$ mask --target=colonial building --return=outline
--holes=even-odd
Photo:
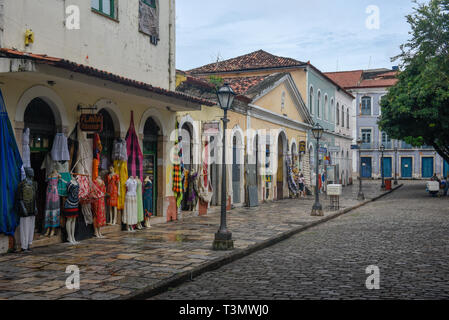
[[[380,178],[382,169],[380,146],[385,145],[383,168],[385,177],[390,178],[396,176],[402,179],[428,179],[434,175],[448,175],[449,166],[435,151],[432,147],[426,146],[416,148],[402,141],[393,140],[384,132],[379,129],[377,122],[381,112],[380,101],[387,93],[389,88],[397,83],[397,70],[383,69],[361,70],[327,73],[326,75],[356,96],[355,104],[357,115],[357,138],[363,141],[361,152],[361,164],[362,170],[361,174],[363,178]],[[353,171],[359,173],[358,155],[354,151]]]
[[[103,115],[103,127],[100,136],[103,147],[100,170],[107,169],[112,162],[112,146],[115,139],[124,138],[130,125],[133,113],[135,127],[144,156],[144,170],[154,181],[154,207],[153,222],[163,222],[177,219],[177,211],[172,182],[173,165],[169,158],[177,137],[175,131],[179,112],[201,110],[202,106],[213,106],[210,102],[175,91],[175,14],[174,1],[142,0],[112,1],[72,1],[70,6],[65,1],[51,0],[45,2],[20,0],[10,1],[2,0],[0,6],[0,85],[20,150],[22,143],[22,133],[25,128],[30,128],[31,163],[39,185],[39,213],[36,226],[39,232],[43,232],[43,216],[45,208],[46,176],[41,167],[52,146],[56,133],[63,133],[67,136],[73,132],[83,112],[93,112]],[[91,145],[93,139],[83,133]]]

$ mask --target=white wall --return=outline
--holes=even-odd
[[[91,11],[91,0],[0,0],[0,46],[6,48],[15,48],[21,51],[43,54],[68,60],[93,67],[126,77],[151,84],[155,86],[174,90],[175,68],[174,37],[175,18],[174,9],[175,0],[159,0],[160,10],[160,40],[157,46],[150,44],[150,37],[138,31],[139,0],[117,0],[118,15],[116,20],[110,19]],[[66,9],[68,5],[77,5],[80,9],[80,30],[69,30],[65,27]],[[24,43],[24,36],[26,29],[31,29],[36,34],[34,43],[27,47]]]

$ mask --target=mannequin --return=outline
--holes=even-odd
[[[128,179],[126,183],[127,191],[125,199],[125,205],[122,219],[123,223],[127,225],[127,232],[134,232],[133,226],[138,224],[137,213],[138,209],[137,208],[137,180],[133,176]]]
[[[25,168],[26,179],[21,182],[18,187],[17,193],[18,207],[18,211],[20,218],[20,235],[22,251],[27,252],[31,252],[30,247],[32,244],[34,236],[35,218],[37,211],[36,194],[37,196],[37,184],[34,180],[34,172],[32,168]]]
[[[150,222],[150,217],[152,216],[154,211],[153,206],[153,184],[149,176],[147,176],[144,181],[143,194],[143,203],[145,219],[145,228],[149,228],[151,227]]]
[[[60,201],[58,191],[58,181],[61,177],[56,169],[54,169],[48,178],[47,196],[46,201],[45,223],[45,227],[47,231],[45,235],[47,236],[54,237],[56,228],[60,226]]]
[[[97,177],[93,182],[95,190],[96,195],[96,200],[92,204],[92,209],[94,217],[94,224],[95,236],[98,238],[105,238],[101,233],[101,228],[106,225],[106,220],[105,203],[104,199],[106,192],[106,188],[104,183],[100,176]]]
[[[109,169],[110,173],[107,177],[107,191],[108,197],[109,197],[107,202],[109,210],[110,215],[109,220],[109,225],[116,225],[117,223],[117,217],[118,195],[118,190],[120,178],[118,174],[115,173],[115,169],[112,165]]]
[[[80,243],[75,240],[75,232],[76,220],[79,214],[79,192],[80,188],[79,184],[75,178],[76,177],[72,177],[71,181],[67,184],[67,197],[64,203],[63,214],[66,219],[66,227],[68,238],[68,242],[74,245]]]

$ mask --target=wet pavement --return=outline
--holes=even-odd
[[[180,221],[154,226],[150,229],[139,231],[134,233],[120,232],[110,234],[104,239],[89,239],[76,246],[65,243],[34,249],[32,253],[9,254],[0,256],[0,299],[95,299],[119,299],[130,296],[145,288],[156,285],[180,273],[187,271],[229,254],[229,252],[218,252],[211,250],[214,237],[219,225],[220,214],[216,211],[207,216],[186,218]],[[310,213],[314,200],[311,195],[306,199],[289,199],[264,204],[256,208],[234,208],[228,215],[228,228],[232,231],[235,242],[235,252],[277,236],[292,229],[323,219],[323,217],[311,217]],[[358,204],[356,198],[358,186],[346,187],[340,204],[342,209]],[[80,272],[80,288],[71,290],[66,288],[66,279],[71,275],[65,271],[70,266],[76,266]],[[366,198],[373,198],[381,194],[379,181],[364,181]],[[329,216],[329,200],[322,196],[322,203]]]

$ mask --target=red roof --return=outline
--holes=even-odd
[[[257,85],[266,79],[269,76],[252,76],[250,77],[225,78],[225,82],[229,83],[229,84],[236,93],[242,95],[246,93],[249,89]]]
[[[386,87],[390,87],[394,85],[398,82],[397,75],[398,75],[398,71],[391,70],[383,72],[376,72],[372,75],[367,76],[368,72],[370,74],[373,72],[369,70],[353,70],[355,71],[331,72],[325,73],[326,77],[327,76],[337,83],[342,87],[346,89],[365,88]]]
[[[304,65],[304,63],[295,59],[276,56],[261,50],[259,50],[245,55],[219,62],[210,64],[197,68],[188,71],[189,73],[194,74],[219,73],[223,72],[243,71],[247,70],[276,68],[298,66]]]
[[[127,78],[117,75],[105,71],[59,58],[52,57],[42,54],[35,54],[4,48],[0,48],[0,55],[6,57],[20,59],[26,59],[35,61],[37,63],[45,64],[83,74],[107,80],[129,86],[149,91],[158,94],[194,103],[212,106],[216,104],[211,101],[195,97],[185,94],[156,87],[146,83]]]

